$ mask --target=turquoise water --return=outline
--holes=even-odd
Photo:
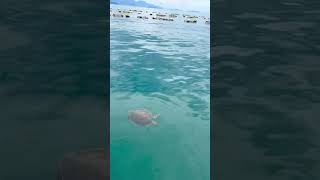
[[[209,179],[210,173],[210,121],[209,108],[210,100],[209,96],[210,90],[210,27],[201,20],[196,24],[190,24],[184,23],[182,17],[178,18],[173,22],[164,22],[150,19],[146,20],[138,19],[134,15],[127,19],[110,17],[110,50],[111,62],[110,75],[111,81],[110,88],[110,148],[111,180],[129,180],[133,179],[148,180],[201,180]],[[147,128],[135,126],[128,119],[128,111],[137,108],[143,108],[162,115],[157,120],[158,126]],[[118,6],[110,6],[116,8]]]

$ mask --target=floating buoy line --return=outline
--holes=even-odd
[[[144,10],[129,9],[129,10],[117,8],[118,9],[114,9],[110,8],[110,15],[111,17],[122,18],[130,18],[136,15],[136,18],[145,20],[150,19],[165,21],[175,21],[175,19],[181,14],[173,13],[169,13],[171,14],[166,13],[143,11]],[[185,14],[180,15],[183,17],[185,23],[189,23],[193,24],[198,23],[199,18],[200,19],[203,19],[205,24],[210,24],[210,19],[209,17],[201,16],[193,16]]]

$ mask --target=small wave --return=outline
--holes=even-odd
[[[174,76],[174,77],[166,79],[162,79],[167,82],[172,82],[178,80],[186,80],[191,79],[191,77],[179,76]]]

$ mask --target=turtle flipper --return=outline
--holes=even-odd
[[[161,114],[157,114],[152,116],[153,119],[157,119],[160,115]]]
[[[153,126],[157,126],[158,125],[156,121],[151,121],[151,125]]]

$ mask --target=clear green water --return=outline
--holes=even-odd
[[[152,20],[141,20],[133,16],[127,19],[110,17],[110,47],[111,65],[110,74],[111,78],[110,111],[110,148],[111,180],[129,180],[133,179],[148,180],[201,180],[209,179],[210,173],[210,118],[209,114],[210,72],[210,27],[201,20],[196,24],[190,24],[184,23],[182,17],[173,22],[167,22]],[[128,109],[145,108],[155,113],[162,114],[157,120],[158,126],[149,128],[139,127],[128,121]]]

